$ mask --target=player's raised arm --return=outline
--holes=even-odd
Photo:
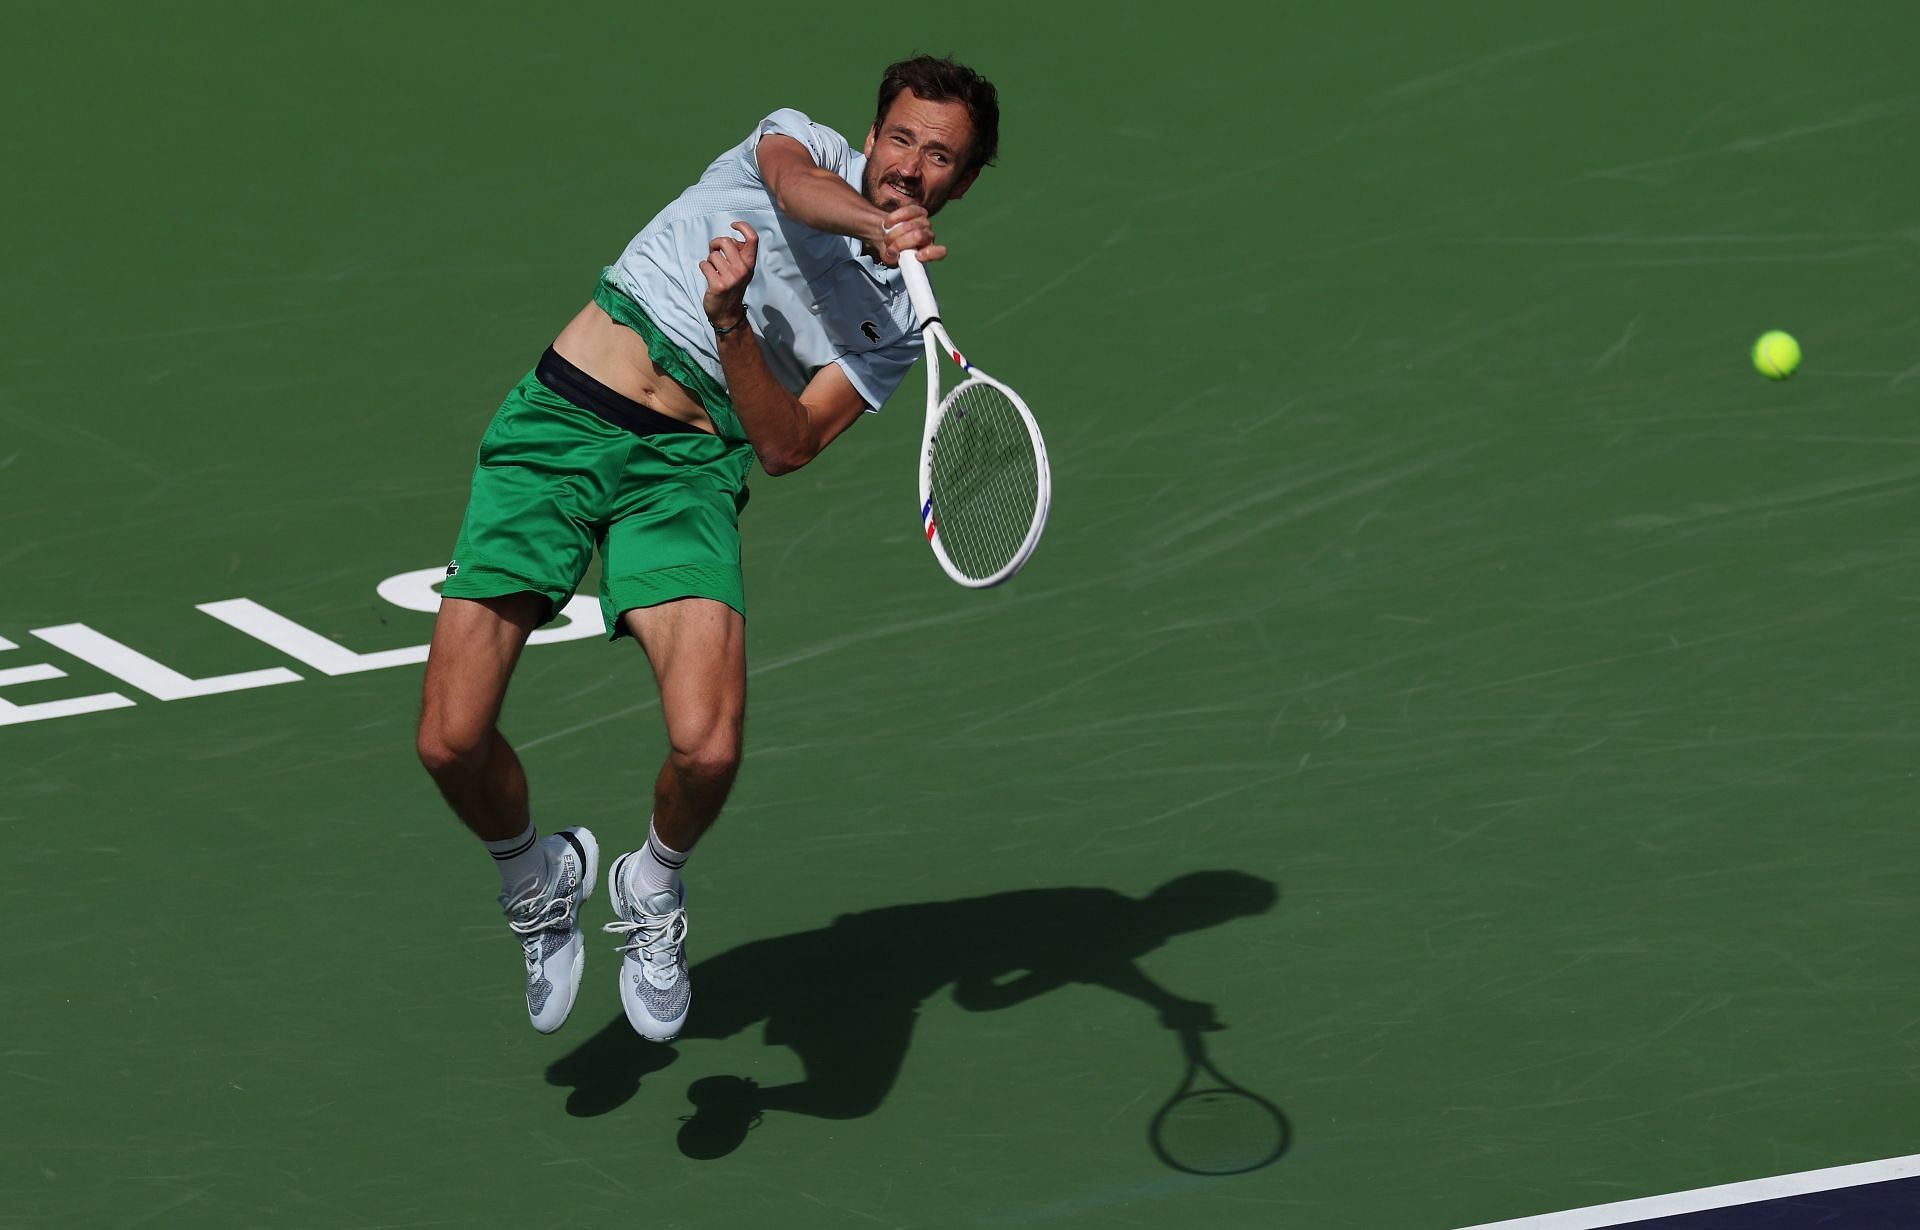
[[[926,207],[911,203],[886,211],[868,200],[835,173],[817,165],[802,142],[783,134],[771,133],[761,138],[756,151],[760,171],[779,211],[813,228],[863,240],[884,264],[897,265],[900,251],[919,249],[922,260],[936,260],[946,256],[946,248],[936,243]]]
[[[837,365],[827,364],[797,399],[781,385],[770,370],[746,316],[745,292],[754,275],[760,238],[750,224],[735,221],[732,234],[712,239],[708,257],[698,266],[708,285],[701,304],[715,333],[718,351],[736,413],[766,474],[776,477],[803,467],[861,415],[867,405]]]

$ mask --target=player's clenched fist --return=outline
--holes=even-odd
[[[757,256],[758,236],[753,227],[743,221],[734,221],[730,226],[744,238],[722,235],[710,241],[708,257],[698,265],[708,284],[702,304],[706,315],[717,331],[730,331],[745,319],[744,294],[753,276]]]
[[[888,213],[885,218],[880,241],[877,245],[880,260],[890,266],[898,266],[900,252],[915,250],[923,262],[943,259],[948,250],[935,242],[927,209],[918,205],[907,205]]]

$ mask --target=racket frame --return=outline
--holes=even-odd
[[[1219,1176],[1246,1173],[1266,1166],[1284,1156],[1291,1144],[1291,1127],[1284,1113],[1269,1100],[1227,1078],[1212,1062],[1200,1032],[1196,1029],[1183,1027],[1178,1031],[1187,1061],[1185,1076],[1175,1094],[1154,1115],[1148,1130],[1150,1147],[1163,1163],[1177,1170],[1196,1175]],[[1196,1159],[1169,1148],[1166,1142],[1166,1126],[1183,1102],[1210,1095],[1230,1095],[1243,1100],[1246,1105],[1262,1113],[1271,1123],[1273,1134],[1271,1145],[1257,1159],[1230,1166],[1207,1166],[1196,1164]],[[1203,1075],[1218,1083],[1203,1087],[1199,1082]]]
[[[927,364],[926,412],[918,471],[918,496],[923,530],[937,561],[952,580],[967,588],[987,588],[1001,584],[1017,573],[1031,556],[1043,532],[1050,508],[1051,474],[1045,443],[1036,420],[1022,398],[1012,388],[970,364],[945,330],[926,271],[914,251],[902,252],[899,266],[921,329]],[[966,390],[976,385],[987,385],[1003,395],[1018,413],[1031,443],[1036,466],[1036,507],[1026,535],[1008,563],[986,577],[972,577],[957,567],[949,557],[941,540],[931,492],[934,446],[947,411]],[[959,366],[965,378],[943,397],[940,393],[940,351]]]

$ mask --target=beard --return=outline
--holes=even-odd
[[[873,164],[870,160],[863,172],[862,192],[865,197],[876,206],[889,211],[911,204],[918,204],[927,208],[929,217],[937,211],[938,205],[922,197],[924,186],[917,189],[909,188],[893,176],[876,177]]]

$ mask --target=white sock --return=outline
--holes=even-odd
[[[540,843],[536,826],[530,821],[523,833],[511,839],[485,842],[500,874],[503,895],[514,896],[534,884],[544,882],[548,872],[545,852]]]
[[[658,892],[670,891],[681,895],[681,870],[689,857],[688,853],[675,850],[662,841],[650,818],[648,838],[641,850],[629,862],[630,887],[636,900],[641,901]]]

